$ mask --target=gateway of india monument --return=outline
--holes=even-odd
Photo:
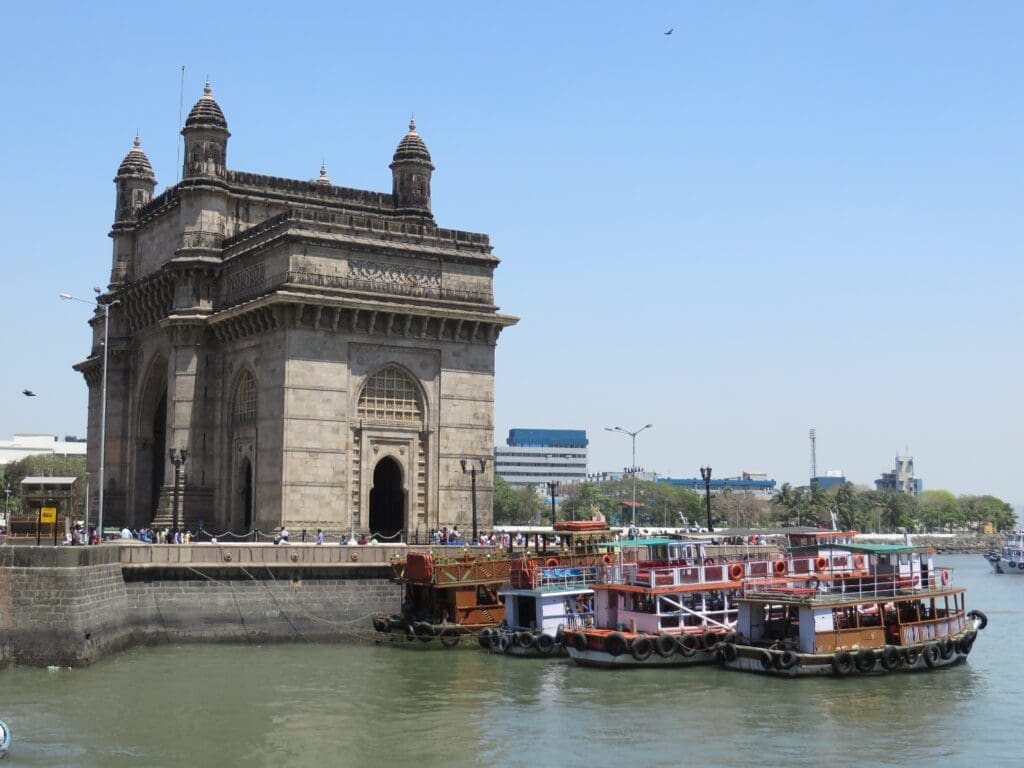
[[[168,450],[188,451],[179,475],[180,521],[212,531],[288,528],[417,534],[455,523],[466,532],[471,522],[471,477],[463,468],[486,466],[475,478],[480,527],[492,524],[494,350],[500,330],[517,322],[494,306],[493,273],[499,262],[486,235],[437,227],[431,211],[432,159],[413,121],[393,155],[391,194],[332,185],[324,167],[313,181],[285,179],[228,169],[228,124],[208,85],[184,122],[183,180],[154,197],[156,178],[138,139],[117,170],[111,282],[99,302],[111,303],[108,353],[104,500],[106,525],[170,526],[175,473]],[[95,498],[100,458],[104,317],[99,309],[92,319],[92,352],[74,368],[83,374],[89,389],[88,462]]]

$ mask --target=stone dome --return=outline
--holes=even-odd
[[[410,119],[409,130],[400,142],[393,156],[393,162],[412,161],[423,162],[427,164],[431,164],[431,157],[423,140],[416,130],[415,120]]]
[[[133,147],[126,155],[119,166],[117,173],[117,177],[127,176],[131,176],[149,179],[155,181],[155,175],[147,156],[141,148],[140,138],[136,134]]]
[[[227,131],[228,126],[222,110],[212,96],[212,89],[208,80],[204,88],[204,94],[196,103],[191,110],[185,123],[185,128],[212,128]]]

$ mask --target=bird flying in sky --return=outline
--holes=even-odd
[[[22,393],[24,395],[28,397],[35,397],[36,395],[33,391],[26,389],[24,389]]]
[[[664,35],[669,36],[667,35],[672,35],[674,30],[674,26],[672,29],[671,27],[668,31],[664,32]]]

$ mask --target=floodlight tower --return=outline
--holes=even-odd
[[[811,472],[811,483],[813,484],[814,480],[818,475],[816,465],[816,430],[812,427],[809,431],[809,435],[811,455],[811,462],[810,466]]]

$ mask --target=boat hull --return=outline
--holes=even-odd
[[[952,647],[945,652],[939,650],[941,643],[929,643],[903,647],[889,646],[895,654],[895,663],[888,667],[883,663],[882,651],[875,648],[873,661],[860,666],[854,661],[857,657],[851,652],[845,665],[837,662],[836,655],[772,651],[759,646],[733,645],[734,654],[723,648],[719,655],[719,663],[725,669],[783,677],[811,677],[820,676],[841,677],[925,671],[958,665],[966,661],[977,633],[972,629],[949,638]]]
[[[1001,574],[1016,575],[1024,576],[1024,561],[1017,561],[1001,557],[989,557],[986,558],[992,567],[995,573]]]
[[[705,665],[715,663],[716,659],[715,653],[711,651],[696,651],[689,657],[677,652],[667,657],[653,653],[645,659],[636,659],[630,652],[615,655],[603,650],[587,649],[582,651],[570,646],[567,650],[571,659],[580,666],[610,669],[639,669]]]
[[[527,658],[552,658],[566,655],[565,650],[560,640],[549,634],[527,630],[512,630],[501,628],[482,632],[478,641],[480,646],[485,647],[491,654]]]

